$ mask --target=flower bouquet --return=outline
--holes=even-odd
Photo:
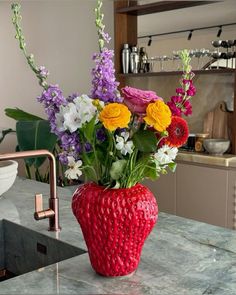
[[[119,92],[112,59],[113,51],[108,49],[105,45],[111,38],[104,32],[103,15],[101,11],[102,1],[98,0],[95,11],[98,36],[99,52],[93,55],[95,66],[92,70],[92,89],[90,94],[73,94],[65,99],[58,85],[47,84],[48,71],[45,67],[36,65],[32,54],[27,54],[25,41],[20,24],[20,7],[17,3],[12,6],[14,15],[13,20],[16,31],[16,37],[31,68],[39,80],[40,84],[44,89],[38,101],[43,104],[51,127],[51,131],[57,135],[61,148],[59,158],[62,163],[68,166],[65,175],[70,179],[77,179],[83,174],[87,183],[78,188],[73,197],[72,208],[81,226],[88,248],[91,262],[94,269],[100,274],[114,276],[127,274],[133,272],[137,268],[143,243],[157,220],[158,211],[156,201],[151,192],[139,182],[146,178],[155,180],[162,174],[167,173],[168,169],[174,172],[176,165],[175,160],[179,147],[185,143],[188,137],[188,125],[181,115],[190,115],[192,111],[191,105],[189,100],[196,92],[192,82],[193,74],[191,70],[189,54],[187,50],[182,50],[179,54],[183,64],[183,72],[181,80],[181,87],[176,89],[176,93],[167,103],[153,91],[142,90],[126,86]]]

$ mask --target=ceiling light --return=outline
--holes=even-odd
[[[151,46],[152,42],[152,36],[149,36],[148,45],[149,46]]]
[[[187,40],[191,40],[192,36],[193,30],[190,30]]]
[[[222,26],[220,26],[217,34],[217,37],[220,37],[222,32]]]

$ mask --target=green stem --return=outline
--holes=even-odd
[[[19,46],[23,53],[30,67],[36,75],[39,80],[39,84],[45,89],[49,88],[48,87],[48,85],[46,81],[46,77],[41,75],[40,72],[40,71],[34,60],[34,58],[33,54],[28,54],[26,50],[26,47],[25,38],[23,34],[22,29],[20,25],[21,19],[22,21],[22,17],[20,14],[20,8],[21,8],[20,4],[16,3],[14,4],[12,4],[12,8],[13,14],[12,21],[16,31],[16,35],[15,38],[19,40]]]
[[[32,179],[31,171],[30,170],[30,166],[27,164],[25,164],[25,166],[27,177],[28,179]]]
[[[97,31],[99,39],[99,46],[100,52],[101,52],[104,46],[105,42],[107,42],[104,38],[104,34],[105,25],[103,23],[104,15],[101,11],[102,6],[102,2],[101,0],[97,0],[97,7],[95,8],[95,12],[96,18],[95,22],[97,29]]]

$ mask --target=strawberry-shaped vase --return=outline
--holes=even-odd
[[[107,189],[94,183],[86,183],[78,188],[73,195],[72,204],[72,210],[81,227],[88,250],[91,264],[94,270],[98,273],[105,276],[122,276],[127,275],[135,271],[138,266],[143,245],[147,237],[151,231],[157,220],[158,212],[158,207],[155,198],[149,189],[139,183],[130,188],[112,189]]]

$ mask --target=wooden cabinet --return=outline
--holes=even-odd
[[[176,214],[176,173],[172,173],[170,171],[167,175],[162,175],[157,181],[145,180],[142,184],[147,185],[154,194],[156,198],[158,203],[159,211],[168,213],[172,214]]]
[[[178,164],[176,179],[177,184],[176,189],[177,198],[176,205],[176,213],[177,215],[202,221],[222,226],[227,226],[227,220],[226,216],[227,206],[227,184],[228,172],[221,169],[190,165],[182,164]]]
[[[222,168],[217,168],[215,167],[178,163],[177,169],[175,173],[170,173],[167,175],[162,176],[155,182],[147,181],[143,182],[152,190],[156,197],[159,205],[159,210],[165,212],[188,218],[220,226],[231,228],[235,228],[235,212],[236,190],[236,171]]]

